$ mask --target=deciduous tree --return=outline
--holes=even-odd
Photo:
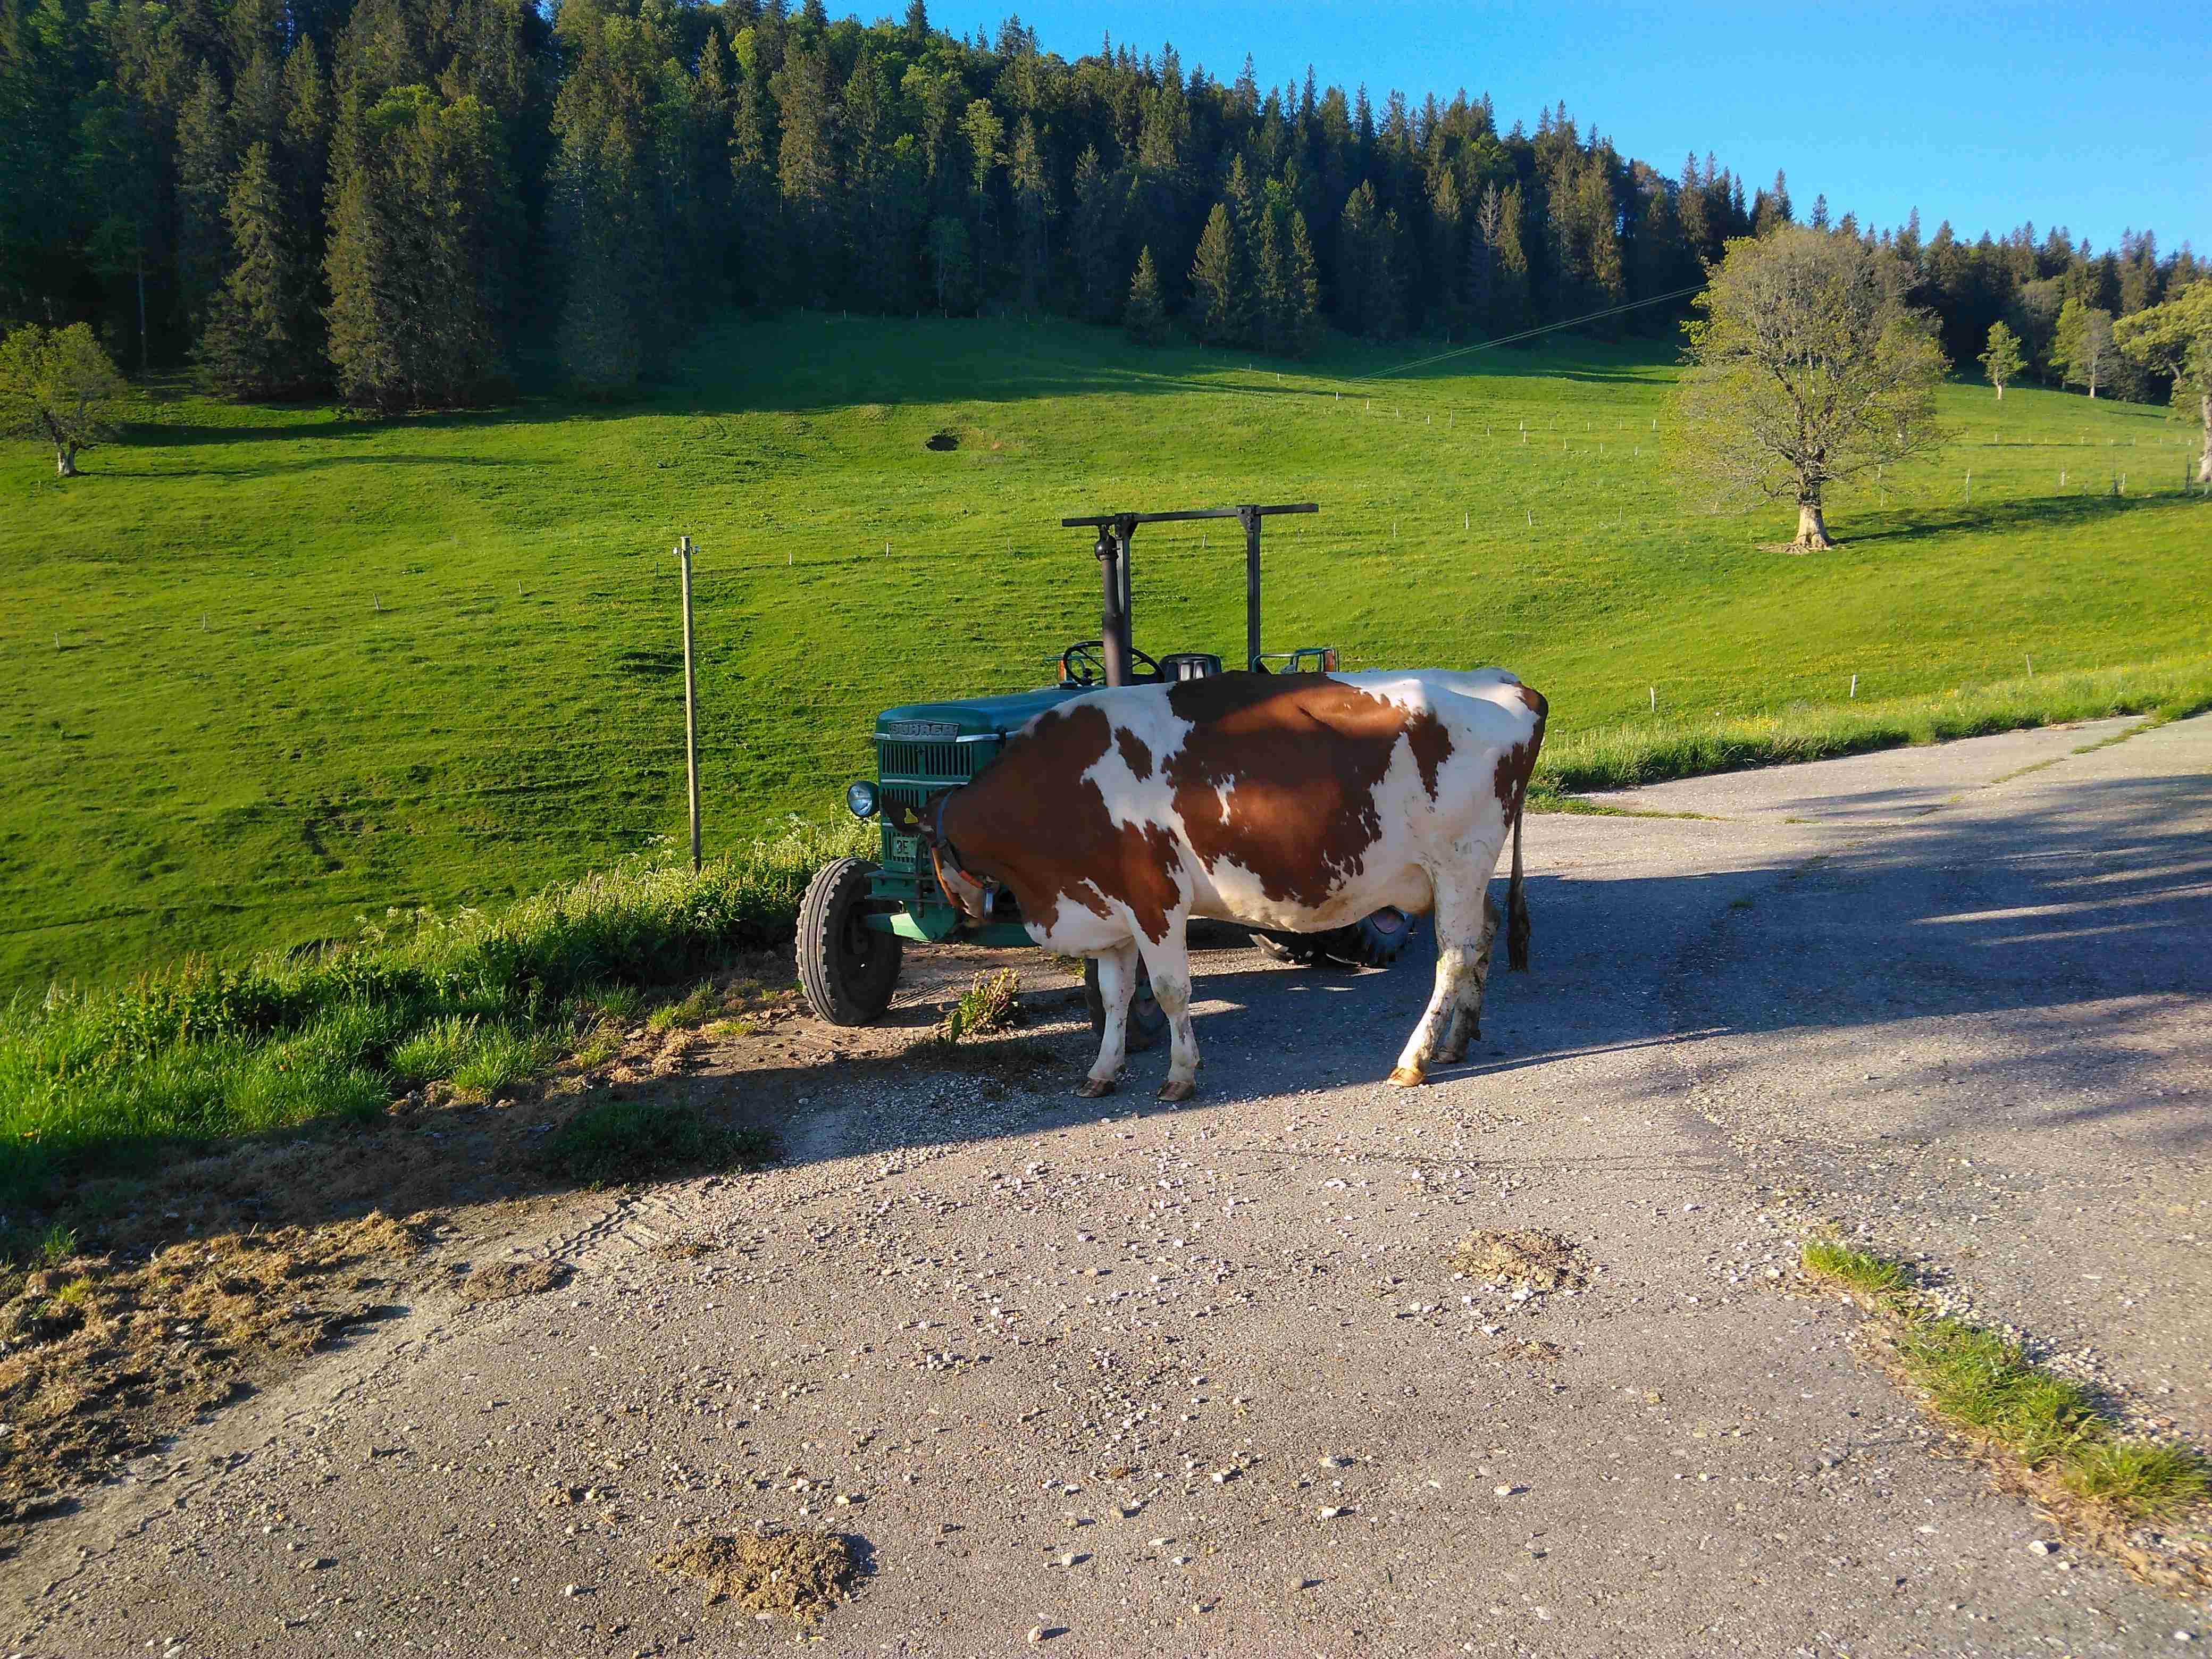
[[[2111,313],[2087,303],[2078,296],[2066,301],[2057,318],[2050,355],[2053,365],[2061,370],[2064,384],[2082,386],[2094,400],[2111,368],[2115,350]]]
[[[0,342],[0,433],[51,445],[59,477],[77,477],[76,455],[111,438],[128,410],[129,395],[125,382],[87,325],[80,323],[56,331],[33,325],[18,328]]]
[[[2018,338],[2004,322],[1999,320],[1990,327],[1985,350],[1978,357],[1999,400],[2002,398],[2007,384],[2018,375],[2024,365],[2024,358]]]
[[[2198,482],[2212,485],[2212,277],[2202,277],[2173,298],[2119,320],[2113,331],[2121,349],[2137,361],[2173,376],[2172,402],[2178,410],[2194,403],[2201,425],[2203,446],[2197,473]]]
[[[1940,441],[1934,395],[1947,367],[1929,318],[1905,303],[1905,274],[1884,254],[1854,239],[1778,223],[1762,239],[1733,239],[1695,304],[1704,315],[1686,324],[1688,370],[1675,395],[1689,459],[1723,496],[1794,500],[1800,512],[1795,547],[1809,550],[1832,546],[1824,519],[1825,493],[1832,483],[1934,448]]]

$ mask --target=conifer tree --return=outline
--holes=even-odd
[[[803,293],[818,299],[834,291],[838,281],[836,254],[841,239],[833,113],[828,85],[829,59],[819,46],[810,40],[788,54],[774,82],[782,124],[776,170],[793,277]]]
[[[311,257],[301,236],[304,228],[288,214],[270,143],[264,139],[250,145],[234,180],[226,210],[232,242],[231,267],[200,346],[201,363],[216,388],[228,395],[261,398],[297,396],[319,380]]]
[[[1371,292],[1375,281],[1375,244],[1378,230],[1372,185],[1364,181],[1346,198],[1338,226],[1336,303],[1339,322],[1349,333],[1369,334],[1376,304]]]
[[[1468,228],[1462,198],[1454,171],[1449,166],[1437,170],[1429,195],[1432,240],[1431,270],[1436,271],[1438,287],[1437,311],[1449,334],[1463,334],[1470,325],[1466,295],[1470,271],[1467,251]]]
[[[1496,323],[1496,294],[1498,275],[1498,249],[1503,230],[1503,196],[1497,185],[1486,185],[1476,205],[1470,230],[1464,294],[1470,329],[1487,334]]]
[[[781,203],[775,166],[777,151],[769,125],[772,99],[767,77],[757,61],[754,72],[742,75],[734,99],[729,147],[732,241],[730,262],[734,290],[741,303],[763,307],[785,297],[786,243]]]
[[[1027,311],[1042,306],[1049,273],[1048,228],[1056,213],[1050,173],[1032,120],[1025,116],[1019,125],[1008,161],[1008,181],[1012,195],[1016,241],[1016,261],[1021,306]]]
[[[1304,215],[1293,209],[1288,216],[1289,234],[1284,275],[1288,302],[1283,322],[1284,349],[1300,356],[1310,355],[1322,343],[1322,328],[1317,264]]]
[[[1121,246],[1127,179],[1120,171],[1109,172],[1102,163],[1095,145],[1085,149],[1075,171],[1073,246],[1083,317],[1099,323],[1110,319],[1121,304],[1124,289],[1119,273],[1124,266]]]
[[[507,349],[508,260],[520,240],[520,224],[507,172],[498,119],[489,106],[471,96],[448,102],[424,86],[402,86],[342,118],[336,145],[331,240],[325,266],[330,291],[330,352],[341,396],[349,404],[387,412],[453,404],[474,396],[504,368]]]
[[[179,296],[188,331],[198,335],[222,286],[228,264],[229,233],[226,215],[234,161],[225,98],[221,81],[212,66],[200,64],[192,92],[179,114],[176,132],[179,161],[177,275]]]
[[[1244,337],[1245,269],[1227,203],[1216,203],[1202,233],[1190,273],[1192,289],[1192,318],[1195,331],[1202,343],[1219,346],[1240,343]]]
[[[1247,246],[1246,341],[1264,351],[1283,355],[1292,354],[1294,308],[1290,287],[1285,222],[1288,210],[1271,203],[1255,213],[1253,232]]]
[[[1149,347],[1164,343],[1168,333],[1168,321],[1151,252],[1148,246],[1142,249],[1132,280],[1122,320],[1126,334],[1133,343]]]
[[[924,210],[921,159],[915,138],[896,134],[892,111],[879,83],[873,52],[864,46],[847,84],[842,104],[843,124],[849,138],[844,194],[848,209],[847,264],[853,299],[865,307],[896,313],[911,307],[915,246]]]
[[[933,288],[940,315],[969,309],[973,303],[974,266],[972,241],[964,220],[955,214],[940,214],[931,222],[927,240],[927,257]]]
[[[1516,183],[1502,192],[1494,262],[1496,275],[1491,333],[1498,336],[1516,331],[1528,325],[1530,274],[1522,237],[1523,199],[1522,187]]]

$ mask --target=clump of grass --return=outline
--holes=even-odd
[[[603,1102],[576,1115],[553,1136],[546,1152],[549,1164],[566,1178],[589,1188],[625,1184],[679,1173],[709,1172],[757,1167],[774,1158],[774,1139],[760,1130],[733,1128],[695,1106],[628,1100]]]
[[[545,1034],[498,1025],[479,1030],[449,1075],[455,1091],[465,1100],[488,1101],[523,1083],[550,1062],[560,1046]]]
[[[709,981],[702,981],[681,999],[657,1006],[647,1015],[646,1024],[653,1031],[664,1033],[681,1026],[694,1025],[702,1021],[718,1007],[720,1000],[714,984]]]
[[[2212,1475],[2204,1461],[2188,1448],[2142,1441],[2101,1441],[2082,1446],[2061,1472],[2062,1481],[2080,1498],[2152,1519],[2182,1514],[2212,1495]]]
[[[1877,1300],[1905,1289],[1911,1282],[1911,1272],[1903,1263],[1880,1258],[1832,1240],[1814,1239],[1805,1242],[1802,1255],[1805,1267],[1814,1275],[1837,1283],[1870,1300]]]
[[[1802,1256],[1808,1273],[1850,1291],[1888,1327],[1896,1370],[1923,1392],[1929,1410],[2015,1468],[2041,1496],[2069,1498],[2100,1517],[2124,1525],[2170,1519],[2203,1501],[2212,1490],[2212,1465],[2191,1448],[2130,1437],[2099,1405],[2088,1388],[2032,1362],[2018,1344],[1965,1320],[1934,1313],[1915,1290],[1908,1267],[1829,1240],[1807,1240]]]
[[[477,1036],[480,1023],[475,1017],[453,1015],[432,1020],[393,1047],[389,1054],[389,1070],[401,1081],[418,1085],[451,1076]]]
[[[587,1070],[604,1065],[621,1051],[622,1041],[621,1033],[611,1024],[603,1021],[590,1025],[575,1042],[571,1051],[571,1057],[579,1067]]]
[[[593,987],[579,994],[578,1001],[582,1007],[613,1021],[626,1022],[635,1018],[644,1005],[643,993],[635,986],[617,984]]]
[[[1004,1031],[1019,1022],[1019,977],[1015,969],[1007,969],[975,975],[970,986],[962,992],[937,1029],[939,1040],[949,1043]]]

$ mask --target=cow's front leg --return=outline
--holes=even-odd
[[[1486,949],[1486,883],[1472,885],[1456,875],[1434,878],[1437,963],[1432,997],[1390,1074],[1389,1082],[1403,1088],[1423,1085],[1432,1059],[1444,1059],[1455,1027],[1472,1022],[1468,1002],[1471,984],[1474,1011],[1480,1009],[1481,958]],[[1462,1053],[1466,1036],[1458,1032]]]
[[[1181,922],[1171,922],[1167,938],[1158,945],[1145,944],[1141,948],[1154,997],[1170,1024],[1171,1042],[1169,1076],[1158,1091],[1158,1098],[1174,1103],[1191,1098],[1196,1094],[1196,1073],[1200,1062],[1190,1010],[1192,984],[1186,933]]]
[[[1102,1041],[1096,1063],[1077,1092],[1080,1097],[1092,1098],[1112,1095],[1127,1059],[1127,1020],[1136,983],[1139,954],[1133,941],[1097,953],[1097,984],[1103,1011]]]

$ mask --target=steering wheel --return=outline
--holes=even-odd
[[[1106,677],[1102,640],[1073,643],[1063,653],[1060,660],[1061,681],[1085,687],[1103,684]],[[1133,647],[1129,653],[1133,664],[1142,663],[1146,671],[1158,679],[1163,673],[1157,660]]]

